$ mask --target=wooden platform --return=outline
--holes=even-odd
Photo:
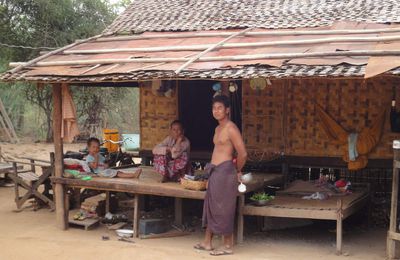
[[[139,197],[142,195],[151,195],[171,197],[175,197],[175,222],[182,225],[182,198],[195,199],[203,200],[205,196],[206,191],[194,191],[185,189],[178,183],[161,183],[161,176],[153,170],[153,167],[141,167],[143,171],[139,179],[115,178],[107,178],[95,177],[89,181],[85,181],[78,179],[71,179],[60,177],[55,177],[51,178],[53,183],[68,187],[77,188],[83,188],[107,191],[107,197],[110,191],[117,192],[125,192],[134,194],[134,205],[133,228],[135,236],[138,236],[139,208]],[[247,184],[247,192],[257,191],[268,185],[274,185],[282,183],[284,175],[271,173],[253,173],[253,179],[251,183]],[[238,229],[237,238],[239,242],[242,241],[243,233],[243,218],[241,205],[244,203],[244,194],[238,193],[239,200],[238,217]],[[66,212],[62,212],[61,216],[67,216]],[[65,217],[62,221],[66,223]]]
[[[347,196],[339,197],[332,197],[326,200],[306,200],[298,197],[290,196],[278,196],[266,206],[260,207],[249,204],[244,207],[244,215],[255,215],[275,217],[307,218],[310,219],[337,220],[338,204],[338,200],[342,200],[342,208],[343,220],[349,216],[361,206],[365,205],[367,199],[369,194],[363,191],[364,192],[356,192]]]
[[[52,182],[63,184],[72,187],[78,187],[99,190],[123,192],[171,197],[197,199],[204,199],[205,191],[194,191],[185,189],[178,183],[173,182],[161,183],[161,176],[154,171],[152,167],[141,167],[143,171],[139,179],[115,178],[109,178],[95,177],[89,181],[84,181],[79,179],[59,178],[52,178]],[[282,182],[282,174],[263,174],[255,174],[252,182],[247,185],[247,192],[254,191],[263,188],[267,185],[272,185]]]
[[[261,207],[248,204],[243,207],[243,215],[248,215],[274,217],[297,218],[301,218],[325,220],[333,220],[337,221],[337,251],[340,255],[342,248],[342,221],[359,210],[363,207],[366,206],[369,200],[369,188],[359,188],[358,190],[351,194],[344,196],[339,196],[331,197],[326,200],[307,200],[297,196],[283,195],[279,195],[267,205]]]
[[[100,220],[97,218],[89,218],[82,220],[74,220],[73,216],[78,212],[79,212],[79,210],[69,211],[68,223],[70,224],[84,227],[85,230],[88,230],[99,224]]]

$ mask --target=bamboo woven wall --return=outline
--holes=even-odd
[[[177,91],[174,91],[173,96],[169,98],[165,97],[160,97],[153,94],[151,88],[151,84],[140,83],[140,123],[141,145],[140,143],[141,150],[149,150],[153,149],[154,145],[162,141],[169,133],[169,126],[172,121],[178,118],[178,104]]]
[[[319,118],[316,116],[315,103],[320,104],[344,129],[359,132],[365,127],[370,125],[381,110],[386,107],[387,111],[383,133],[380,143],[371,154],[369,158],[392,158],[392,151],[391,144],[393,139],[399,138],[400,134],[395,134],[390,131],[389,113],[392,95],[392,87],[396,85],[395,79],[379,77],[370,80],[356,79],[288,79],[272,81],[272,85],[261,91],[257,91],[250,88],[248,79],[243,82],[243,133],[247,147],[251,151],[257,150],[282,151],[289,155],[312,156],[342,156],[341,147],[330,144],[320,126]],[[397,105],[399,103],[400,92],[397,96]]]

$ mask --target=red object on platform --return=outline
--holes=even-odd
[[[345,180],[341,179],[342,180],[339,180],[335,182],[335,186],[338,188],[344,187],[348,184],[347,183]]]
[[[64,165],[64,168],[67,169],[72,170],[76,170],[82,172],[84,172],[83,167],[79,164],[76,164],[72,165]]]

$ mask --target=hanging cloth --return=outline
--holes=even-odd
[[[76,113],[76,109],[71,95],[70,90],[67,84],[62,84],[62,133],[61,135],[64,141],[64,142],[71,143],[73,142],[75,137],[80,134],[78,127],[76,117],[77,119]]]

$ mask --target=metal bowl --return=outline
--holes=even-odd
[[[268,204],[271,200],[253,200],[256,206],[264,206]]]
[[[129,229],[119,229],[117,230],[116,231],[117,235],[120,237],[125,238],[129,238],[133,237],[134,231]]]
[[[251,172],[249,173],[247,173],[241,176],[241,179],[242,183],[246,184],[252,181],[253,177]]]

